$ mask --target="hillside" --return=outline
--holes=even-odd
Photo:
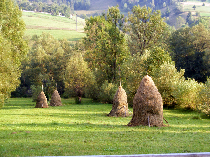
[[[39,35],[43,33],[41,32],[45,32],[49,33],[54,36],[54,38],[58,39],[62,39],[64,38],[70,41],[73,41],[81,39],[84,35],[85,37],[84,30],[85,20],[78,17],[77,18],[77,31],[76,28],[76,17],[74,16],[70,19],[64,17],[58,16],[53,16],[49,14],[44,13],[32,12],[23,11],[22,14],[23,19],[26,25],[26,29],[25,36],[27,36],[31,37],[36,34],[37,35]]]
[[[110,7],[115,6],[118,4],[119,6],[120,3],[116,1],[118,0],[91,0],[90,3],[91,3],[90,10],[107,10],[109,6]]]

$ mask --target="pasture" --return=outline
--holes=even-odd
[[[209,16],[210,14],[210,4],[209,2],[193,1],[188,1],[186,2],[180,2],[181,5],[182,3],[184,10],[184,12],[188,12],[190,11],[194,13],[195,14],[197,12],[201,13],[200,14],[200,16]],[[195,4],[196,8],[194,9],[193,7]],[[202,6],[204,2],[205,6]]]
[[[1,116],[0,121],[0,152],[1,156],[45,156],[98,155],[123,155],[128,154],[175,153],[198,152],[210,152],[210,119],[197,112],[178,110],[170,110],[164,109],[163,113],[165,118],[169,123],[170,127],[150,127],[146,126],[130,127],[126,126],[132,117],[121,118],[119,117],[109,117],[105,116],[110,112],[113,104],[103,104],[94,102],[89,99],[83,99],[81,104],[75,104],[73,99],[62,99],[63,106],[57,107],[50,107],[45,109],[41,108],[35,108],[35,103],[29,98],[10,98],[5,105],[0,111]]]
[[[24,12],[23,10],[22,15],[22,17],[26,25],[26,27],[25,36],[29,36],[31,37],[36,34],[37,35],[41,35],[43,31],[44,32],[50,33],[54,38],[59,39],[64,39],[64,38],[70,41],[73,41],[78,40],[85,36],[84,29],[85,24],[85,20],[78,17],[77,18],[77,31],[76,28],[76,16],[73,16],[72,19],[69,19],[65,17],[57,16],[53,16],[49,14],[44,13],[30,12]]]

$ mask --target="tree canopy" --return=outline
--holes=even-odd
[[[128,50],[126,42],[125,35],[121,30],[120,32],[120,27],[123,20],[123,16],[120,13],[118,6],[110,8],[109,7],[107,14],[105,14],[101,16],[92,17],[86,21],[86,25],[85,29],[86,33],[86,37],[84,38],[84,42],[86,46],[86,55],[85,59],[88,61],[89,65],[94,72],[99,76],[100,74],[100,76],[97,81],[100,84],[102,84],[104,80],[108,80],[108,82],[115,82],[118,77],[119,79],[119,70],[120,66],[125,60],[128,55]]]
[[[18,6],[16,6],[12,0],[0,0],[0,11],[1,9],[0,18],[0,46],[0,78],[1,76],[0,83],[0,99],[1,105],[0,104],[1,107],[4,101],[4,100],[10,96],[11,91],[14,91],[19,84],[20,83],[19,78],[21,74],[21,72],[20,68],[22,60],[24,59],[26,54],[28,50],[28,48],[27,44],[25,40],[23,40],[23,36],[25,28],[25,24],[21,18],[22,15],[20,10],[19,10]]]
[[[138,6],[134,6],[132,10],[132,13],[129,13],[128,18],[128,22],[125,28],[126,32],[128,32],[129,36],[129,42],[130,50],[132,54],[137,54],[135,53],[140,52],[140,54],[143,54],[145,50],[159,43],[163,37],[164,32],[166,29],[166,24],[161,16],[161,12],[159,11],[152,11],[152,9],[148,7],[148,9],[146,6],[142,7]]]
[[[207,78],[206,73],[207,75],[208,68],[206,68],[209,66],[204,63],[208,61],[204,59],[206,55],[207,57],[210,46],[210,40],[208,28],[207,30],[202,23],[197,25],[192,27],[193,28],[187,27],[183,28],[176,31],[172,34],[170,42],[172,51],[173,51],[172,56],[174,61],[175,61],[177,69],[185,69],[185,77],[188,78],[193,78],[198,81],[201,82],[205,82]]]

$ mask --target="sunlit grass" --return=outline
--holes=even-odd
[[[13,98],[6,103],[5,107],[0,110],[1,117],[0,122],[0,154],[3,156],[41,156],[45,155],[49,156],[80,155],[97,155],[130,154],[165,153],[203,152],[209,152],[210,138],[210,119],[203,118],[201,114],[195,112],[175,110],[164,110],[164,116],[171,126],[162,128],[154,127],[141,126],[137,127],[130,127],[126,126],[131,119],[131,117],[122,118],[118,117],[108,117],[106,116],[110,111],[113,105],[96,103],[88,99],[84,99],[82,104],[79,105],[75,104],[73,99],[61,99],[64,105],[59,107],[51,107],[44,109],[34,108],[36,104],[27,98]]]
[[[43,33],[41,32],[46,32],[52,35],[53,35],[54,38],[59,39],[64,39],[64,38],[70,41],[73,41],[78,40],[85,36],[84,29],[85,24],[85,20],[78,17],[77,20],[77,26],[76,23],[76,18],[75,16],[71,19],[63,17],[57,16],[53,16],[48,14],[31,12],[23,12],[22,15],[22,17],[26,25],[26,27],[25,36],[29,36],[31,37],[34,35],[39,35]]]
[[[85,33],[73,31],[61,30],[48,30],[32,29],[28,29],[25,31],[25,35],[28,36],[32,37],[34,35],[38,35],[38,36],[42,34],[43,32],[51,34],[55,39],[67,39],[69,41],[74,41],[79,40],[86,35],[85,34]]]

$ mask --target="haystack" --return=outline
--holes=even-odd
[[[38,95],[35,108],[48,108],[48,107],[47,99],[43,91]]]
[[[112,109],[108,115],[109,116],[124,117],[129,116],[128,109],[127,96],[125,90],[121,87],[123,86],[119,86],[119,87],[116,93],[115,94],[114,99],[113,97],[113,102]]]
[[[133,101],[133,116],[131,120],[128,124],[128,126],[137,126],[141,125],[148,126],[156,126],[160,127],[163,126],[163,103],[161,95],[158,91],[158,90],[153,81],[152,78],[147,75],[142,80],[136,94],[135,95]]]
[[[52,95],[51,97],[50,106],[62,106],[61,99],[61,98],[57,90],[55,90]]]

